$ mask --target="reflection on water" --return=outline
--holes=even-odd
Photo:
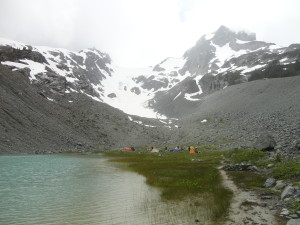
[[[129,225],[140,224],[195,224],[195,219],[204,220],[203,211],[186,203],[161,202],[159,190],[146,185],[144,177],[137,174],[120,169],[117,164],[109,162],[102,155],[92,156],[38,155],[28,155],[24,156],[0,156],[0,224],[101,224],[105,225],[116,224]]]

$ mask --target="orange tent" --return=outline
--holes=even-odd
[[[194,147],[192,146],[190,146],[189,154],[190,153],[191,154],[195,154],[196,152]]]
[[[126,151],[128,152],[132,150],[129,148],[125,148],[125,152]]]

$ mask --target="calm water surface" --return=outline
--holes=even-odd
[[[132,225],[137,224],[194,224],[196,218],[201,220],[203,216],[200,210],[187,205],[169,202],[162,202],[160,198],[160,191],[145,184],[145,178],[133,172],[125,171],[119,168],[119,164],[111,163],[102,155],[91,156],[59,155],[38,155],[10,156],[1,155],[0,160],[0,224],[6,225],[23,224],[46,224],[101,224],[105,225],[116,224]]]

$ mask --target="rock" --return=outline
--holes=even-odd
[[[292,219],[288,221],[287,224],[288,225],[299,225],[300,223],[300,219]]]
[[[274,139],[271,135],[265,133],[265,134],[260,135],[257,139],[253,146],[256,149],[264,151],[270,151],[275,149],[276,143]]]
[[[116,98],[117,97],[115,93],[111,93],[107,95],[107,97],[112,98]]]
[[[248,167],[250,171],[258,171],[258,168],[255,166],[250,166]]]
[[[267,196],[261,196],[261,199],[272,199],[272,196],[271,196],[265,195]]]
[[[245,204],[252,205],[259,205],[258,202],[257,202],[254,200],[246,199],[245,202]]]
[[[265,202],[261,202],[259,205],[262,207],[267,207],[268,204]]]
[[[284,207],[280,213],[280,216],[284,216],[284,217],[289,215],[290,214],[288,209],[285,208]]]
[[[275,185],[276,184],[276,180],[273,178],[268,178],[263,186],[267,188]]]
[[[296,192],[296,188],[295,188],[291,186],[289,186],[285,187],[285,188],[281,194],[281,199],[284,200],[285,198],[293,196]]]
[[[229,164],[224,166],[223,169],[229,171],[258,171],[258,168],[257,167],[250,164],[247,164],[242,163],[238,164]]]
[[[282,181],[277,181],[275,187],[274,188],[278,190],[282,190],[285,186],[286,187],[287,184]]]
[[[273,168],[274,166],[274,164],[269,164],[268,163],[267,168]]]
[[[293,150],[296,151],[300,151],[300,140],[295,140],[293,143]]]

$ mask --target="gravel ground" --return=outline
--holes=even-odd
[[[189,115],[182,118],[179,122],[181,128],[176,133],[176,137],[174,137],[174,141],[182,140],[184,142],[188,142],[211,145],[216,145],[223,149],[227,149],[245,147],[252,147],[257,138],[264,133],[270,134],[276,141],[276,148],[282,152],[291,153],[297,140],[300,140],[300,76],[295,77],[281,78],[254,81],[232,86],[207,96],[197,103],[197,109],[189,111]]]

